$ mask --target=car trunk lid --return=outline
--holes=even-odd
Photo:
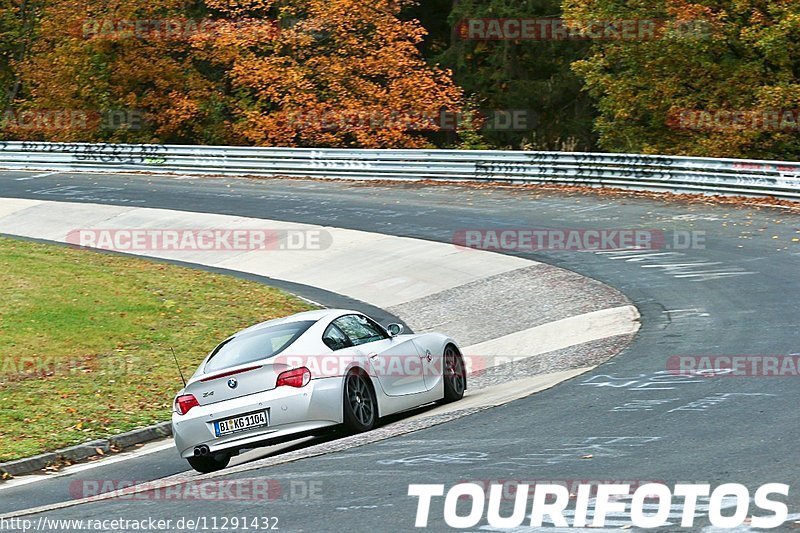
[[[186,394],[193,394],[201,405],[209,405],[214,403],[274,389],[279,374],[288,368],[286,364],[261,362],[249,364],[222,370],[199,376],[186,387]]]

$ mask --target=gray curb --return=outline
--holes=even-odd
[[[104,439],[96,440],[56,450],[52,452],[12,461],[0,463],[0,474],[15,476],[35,472],[61,461],[80,462],[98,454],[98,449],[104,453],[109,453],[112,448],[120,450],[139,444],[161,439],[172,435],[172,427],[171,422],[167,421],[150,426],[134,430]]]

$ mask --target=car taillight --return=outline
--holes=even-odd
[[[280,374],[277,379],[276,387],[284,386],[289,386],[299,388],[308,384],[311,378],[310,370],[306,367],[303,367],[287,371]]]
[[[200,405],[197,399],[193,395],[189,394],[190,395],[184,395],[177,397],[175,401],[176,409],[179,414],[184,415],[190,411],[194,407]]]

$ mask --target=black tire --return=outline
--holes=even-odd
[[[206,455],[208,456],[187,457],[188,462],[193,469],[201,473],[209,473],[221,470],[227,467],[231,458],[230,456],[225,456],[224,459],[217,459],[212,455]]]
[[[343,398],[344,428],[349,433],[359,433],[371,430],[376,426],[378,418],[377,402],[373,388],[369,379],[364,372],[352,371],[345,377]]]
[[[466,372],[462,356],[454,346],[449,344],[445,348],[443,356],[443,367],[444,397],[441,403],[448,403],[460,400],[463,396],[466,389]]]

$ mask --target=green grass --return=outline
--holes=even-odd
[[[283,292],[250,281],[139,259],[0,237],[0,462],[11,460],[110,435],[169,419],[173,394],[182,387],[169,347],[174,347],[186,375],[191,374],[205,355],[220,341],[238,329],[260,321],[310,309],[308,304]]]

